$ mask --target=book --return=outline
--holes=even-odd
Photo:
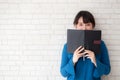
[[[81,30],[71,29],[67,29],[67,51],[70,53],[74,53],[74,52],[79,46],[83,46],[86,50],[90,50],[94,52],[95,54],[99,54],[100,52],[101,37],[101,30]]]

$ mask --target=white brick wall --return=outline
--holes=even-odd
[[[105,41],[109,50],[109,52],[111,63],[112,70],[109,76],[105,76],[104,75],[103,80],[120,80],[120,57],[119,59],[120,53],[120,36],[119,38],[120,32],[120,0],[0,0],[0,80],[66,80],[60,74],[59,70],[61,58],[61,53],[63,45],[66,41],[66,29],[68,28],[72,28],[73,26],[73,20],[78,11],[83,10],[88,10],[94,14],[96,20],[97,26],[96,24],[96,29],[102,29],[103,33],[103,37],[102,37]]]

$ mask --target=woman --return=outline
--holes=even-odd
[[[82,49],[82,46],[78,47],[74,52],[73,54],[68,53],[67,50],[67,44],[65,44],[63,49],[62,54],[61,64],[60,71],[62,75],[62,76],[67,77],[67,80],[101,80],[101,76],[104,75],[106,75],[110,73],[110,63],[109,58],[108,51],[104,42],[105,41],[101,41],[101,53],[95,55],[93,51],[88,50],[84,50],[84,47]],[[74,27],[78,30],[93,30],[95,26],[95,21],[93,16],[90,12],[86,11],[80,11],[76,16],[74,20]],[[85,56],[85,61],[83,61],[82,57]],[[81,52],[83,49],[84,51],[85,52]]]

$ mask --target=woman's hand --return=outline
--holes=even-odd
[[[73,56],[73,60],[74,66],[75,64],[78,60],[78,59],[84,55],[85,54],[81,52],[85,49],[81,46],[77,48],[74,52]]]
[[[89,50],[85,50],[84,54],[85,53],[86,54],[85,57],[90,58],[93,64],[97,67],[96,62],[96,60],[94,52]]]

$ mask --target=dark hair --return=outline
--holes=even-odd
[[[78,12],[78,13],[75,18],[73,23],[74,25],[78,24],[78,21],[80,17],[83,17],[83,21],[84,23],[88,23],[91,22],[93,26],[94,29],[95,25],[95,21],[94,17],[90,12],[86,11],[82,11]]]

